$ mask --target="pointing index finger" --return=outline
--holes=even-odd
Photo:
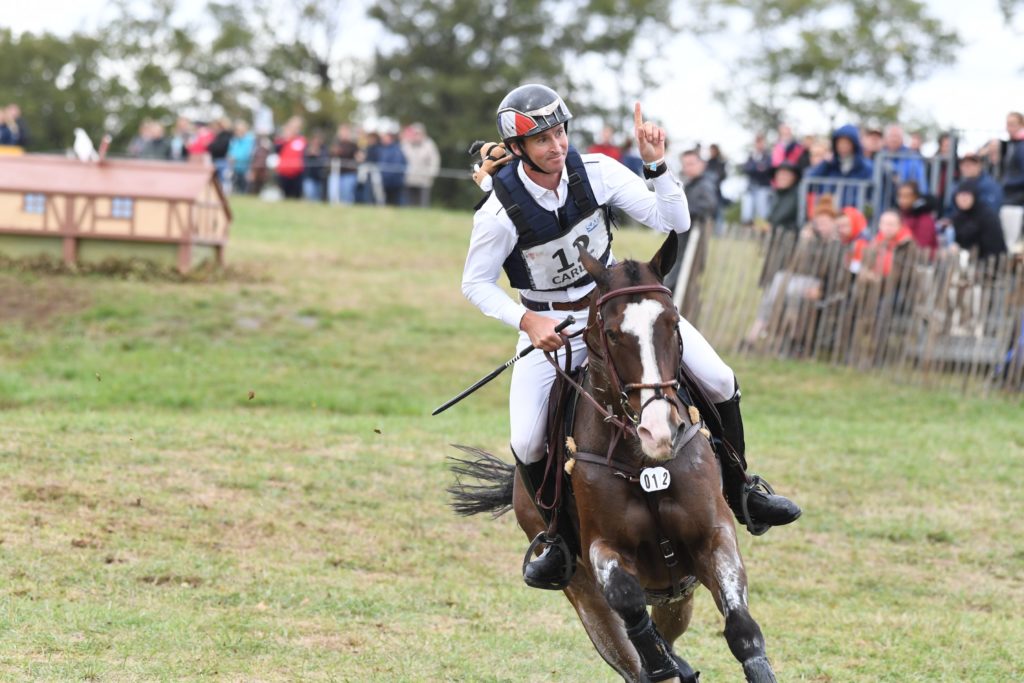
[[[643,127],[643,122],[640,103],[637,101],[634,108],[634,121],[635,127],[638,131]]]

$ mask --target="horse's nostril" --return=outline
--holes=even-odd
[[[641,426],[637,431],[642,443],[654,448],[662,447],[673,443],[677,430],[673,427],[663,433],[656,435],[646,428]]]

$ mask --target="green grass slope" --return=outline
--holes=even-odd
[[[0,680],[187,681],[613,681],[562,596],[525,588],[517,575],[525,540],[512,519],[458,519],[446,509],[448,443],[460,441],[505,453],[507,377],[435,419],[429,411],[512,354],[516,334],[466,304],[458,288],[470,217],[447,212],[325,207],[238,200],[228,259],[243,275],[205,284],[0,273]],[[752,465],[806,508],[798,524],[755,539],[741,533],[753,613],[762,626],[781,681],[1004,681],[1023,679],[1024,551],[1019,482],[1024,480],[1024,437],[1020,402],[966,400],[815,365],[740,362]],[[680,640],[679,649],[709,681],[740,681],[710,596],[700,590],[691,631]],[[623,231],[615,238],[618,257],[649,258],[660,241],[647,232]]]

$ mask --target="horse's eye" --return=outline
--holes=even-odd
[[[605,334],[610,344],[618,344],[619,340],[619,333],[615,330],[607,330]]]

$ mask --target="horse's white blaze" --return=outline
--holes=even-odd
[[[596,545],[592,545],[589,554],[591,565],[595,572],[599,583],[602,587],[606,585],[609,580],[611,572],[619,565],[616,559],[609,559],[602,555],[600,548]]]
[[[627,304],[624,310],[623,322],[621,326],[622,331],[633,335],[638,339],[642,372],[641,382],[653,384],[663,381],[658,368],[656,350],[654,344],[654,327],[658,318],[665,310],[661,303],[652,299],[646,299],[640,302]],[[660,460],[671,457],[673,433],[670,417],[670,404],[666,401],[654,401],[643,410],[638,431],[640,435],[642,447],[647,456]],[[640,405],[644,405],[654,394],[653,389],[643,389],[640,393]]]

